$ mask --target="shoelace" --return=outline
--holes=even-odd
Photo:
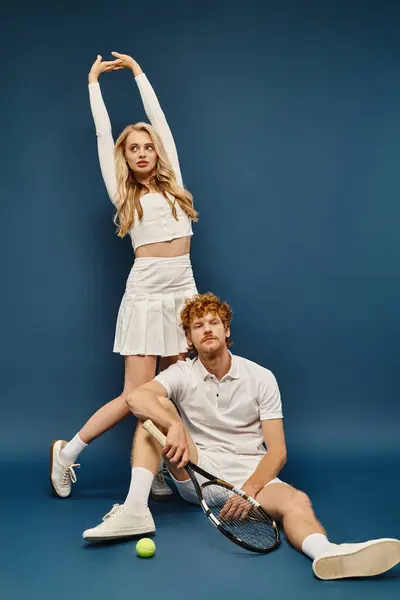
[[[104,516],[102,520],[105,521],[113,516],[115,516],[121,512],[124,507],[123,506],[123,505],[118,504],[114,504],[112,510]]]
[[[170,495],[172,491],[165,477],[165,470],[169,476],[169,472],[164,468],[155,475],[152,488],[153,492],[168,495]]]
[[[163,471],[159,471],[155,476],[155,483],[162,485],[166,485],[165,478]]]
[[[166,466],[164,464],[160,472],[165,476],[163,477],[168,476],[166,477],[171,477],[169,472]]]
[[[75,474],[74,468],[80,468],[80,464],[71,464],[73,465],[63,467],[63,472],[61,482],[62,485],[68,485],[71,480],[73,484],[77,482],[77,478]]]

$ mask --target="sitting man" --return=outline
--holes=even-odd
[[[164,455],[181,496],[190,502],[198,502],[192,483],[184,468],[189,459],[206,470],[232,483],[256,499],[275,520],[281,523],[287,538],[294,547],[312,559],[315,576],[325,579],[375,575],[387,571],[400,561],[400,540],[386,538],[359,543],[334,544],[329,541],[323,528],[316,518],[310,500],[306,494],[281,481],[277,476],[286,462],[286,448],[283,428],[280,392],[274,375],[267,369],[251,361],[231,354],[228,350],[232,312],[228,305],[209,293],[188,299],[180,315],[189,346],[197,352],[197,357],[176,363],[133,392],[126,401],[139,420],[133,444],[131,486],[125,503],[114,507],[97,527],[85,531],[82,536],[89,541],[101,541],[154,532],[155,526],[147,503],[153,479],[158,470],[162,448],[141,426],[140,422],[150,418],[167,436]]]

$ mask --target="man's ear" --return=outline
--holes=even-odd
[[[188,346],[189,349],[193,349],[194,348],[191,337],[190,338],[190,334],[187,334],[186,337],[186,339]]]
[[[226,339],[229,339],[231,334],[230,327],[227,327],[225,331],[226,335]]]

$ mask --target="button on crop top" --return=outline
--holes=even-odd
[[[136,216],[133,228],[129,232],[134,250],[145,244],[167,241],[193,235],[191,220],[176,201],[175,205],[178,219],[174,218],[171,208],[165,197],[160,193],[150,193],[140,196],[143,209],[143,216],[140,221]],[[90,104],[95,125],[97,138],[100,167],[109,197],[116,207],[117,185],[114,154],[114,143],[110,120],[102,96],[99,83],[90,83],[89,89]],[[183,186],[177,151],[173,137],[164,114],[153,89],[145,74],[143,73],[135,77],[143,103],[146,114],[151,124],[160,136],[171,165],[174,171],[178,185]]]

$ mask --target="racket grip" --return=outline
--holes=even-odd
[[[166,443],[166,437],[154,424],[150,419],[147,419],[142,425],[145,430],[149,433],[164,447]]]

